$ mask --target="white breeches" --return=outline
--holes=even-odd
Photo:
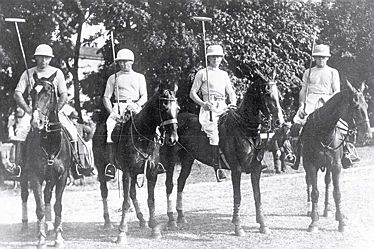
[[[301,118],[300,113],[302,111],[299,107],[299,109],[293,119],[294,123],[296,123],[304,125],[306,121],[308,116],[317,109],[324,105],[332,96],[333,95],[323,94],[317,94],[309,93],[305,104],[305,111],[307,115],[303,118]]]
[[[219,139],[218,124],[219,116],[225,112],[227,108],[227,106],[224,100],[219,100],[221,101],[211,101],[211,102],[214,106],[212,112],[212,121],[210,121],[210,111],[206,111],[201,106],[199,116],[199,121],[202,126],[202,130],[206,133],[209,139],[211,145],[218,145],[219,143]]]
[[[115,118],[117,116],[113,113],[111,113],[107,119],[106,123],[107,129],[107,143],[113,143],[113,141],[111,137],[113,130],[117,122]],[[134,107],[135,111],[135,113],[139,113],[141,109],[141,107],[134,103],[130,103],[132,102],[128,103],[119,103],[120,110],[120,114],[121,116],[125,114],[126,111],[128,106],[132,105]],[[118,104],[116,103],[114,103],[113,110],[116,113],[118,113]]]
[[[63,113],[59,112],[59,119],[62,125],[65,127],[69,134],[71,139],[71,142],[75,142],[78,141],[78,132],[76,127],[72,121]]]

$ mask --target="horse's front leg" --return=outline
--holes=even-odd
[[[335,165],[334,164],[332,171],[332,179],[334,188],[333,193],[336,209],[335,218],[339,223],[338,229],[340,233],[345,231],[346,223],[346,218],[341,211],[341,199],[340,184],[340,180],[341,166]]]
[[[312,212],[312,208],[311,191],[311,184],[310,175],[306,173],[305,178],[307,189],[306,187],[307,197],[307,216],[310,217]]]
[[[281,161],[280,159],[281,155],[281,151],[279,150],[275,150],[271,152],[273,156],[274,167],[276,175],[277,174],[281,174]]]
[[[108,204],[108,193],[107,180],[104,178],[106,177],[99,177],[100,189],[103,205],[103,211],[104,225],[104,229],[110,229],[113,227],[111,222],[109,213]]]
[[[241,171],[238,164],[230,163],[231,171],[231,178],[233,189],[233,199],[234,199],[232,223],[234,224],[235,235],[238,236],[245,236],[246,234],[244,230],[241,225],[240,213],[241,197]],[[229,157],[226,158],[229,159]]]
[[[260,186],[261,185],[259,185],[261,173],[261,162],[257,161],[252,162],[256,164],[253,168],[256,169],[251,174],[251,179],[254,198],[255,202],[256,214],[256,222],[260,224],[260,230],[259,228],[260,233],[266,234],[270,234],[270,229],[265,225],[265,221],[262,209]]]
[[[173,210],[174,209],[173,205],[173,201],[171,197],[174,185],[173,182],[174,166],[175,165],[170,163],[166,162],[163,164],[166,165],[166,178],[165,183],[166,187],[167,203],[167,211],[168,221],[167,225],[168,229],[172,230],[176,230],[177,229],[177,225]]]
[[[162,237],[160,229],[160,226],[157,221],[155,215],[155,204],[154,191],[157,180],[157,172],[152,172],[154,173],[149,173],[147,177],[148,198],[147,203],[148,201],[149,215],[149,220],[148,224],[149,226],[152,230],[151,237],[157,239],[158,239]]]
[[[54,214],[55,212],[54,232],[55,230],[55,247],[62,247],[64,244],[64,240],[62,234],[63,229],[62,228],[62,197],[67,181],[67,177],[68,173],[66,170],[64,173],[57,182],[56,186],[55,195]]]
[[[45,221],[45,212],[44,208],[43,199],[42,182],[38,180],[36,175],[32,175],[30,180],[32,189],[34,194],[36,205],[37,226],[38,245],[36,246],[39,248],[43,248],[46,246],[46,242]]]
[[[183,192],[186,182],[187,179],[190,174],[192,166],[192,164],[194,160],[191,156],[186,153],[184,153],[180,160],[181,160],[181,169],[177,182],[177,198],[176,209],[178,214],[177,219],[177,223],[180,224],[186,224],[187,222],[183,210]]]
[[[45,212],[45,216],[47,232],[48,233],[54,229],[52,219],[51,202],[52,194],[52,190],[53,186],[52,186],[51,182],[47,182],[44,189],[44,196]]]
[[[124,198],[122,206],[122,214],[121,221],[119,227],[118,226],[119,231],[116,242],[118,244],[126,245],[127,243],[127,238],[126,234],[128,229],[127,222],[127,215],[129,211],[130,207],[130,191],[131,177],[129,172],[127,168],[123,170],[122,178],[123,188],[123,198]]]
[[[306,174],[310,175],[309,176],[308,178],[312,187],[311,197],[312,199],[312,208],[311,217],[312,221],[308,228],[309,233],[310,232],[314,232],[318,231],[318,224],[319,218],[318,207],[318,203],[319,193],[317,183],[317,176],[318,168],[311,165],[308,161],[307,164],[310,164],[305,166]],[[306,164],[305,160],[305,159],[304,162]]]
[[[329,189],[331,182],[331,172],[329,168],[330,167],[326,167],[325,184],[325,201],[324,206],[325,204],[324,211],[324,217],[330,217],[332,213],[329,201]]]
[[[130,196],[131,199],[133,203],[136,213],[136,215],[139,221],[139,225],[142,229],[146,227],[146,222],[142,213],[137,199],[136,192],[136,176],[131,179]]]
[[[21,231],[22,233],[27,231],[28,229],[28,211],[27,204],[29,193],[29,182],[28,180],[26,171],[24,170],[21,175],[20,178],[21,195],[22,203],[22,226]]]

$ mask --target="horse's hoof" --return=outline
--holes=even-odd
[[[317,226],[313,226],[311,224],[308,228],[308,232],[309,232],[313,233],[318,232],[319,228]]]
[[[308,211],[307,214],[308,217],[311,217],[312,211]]]
[[[161,239],[162,237],[162,236],[159,226],[155,226],[157,227],[152,228],[151,237],[153,239]]]
[[[179,229],[178,228],[176,221],[172,220],[174,221],[168,221],[167,228],[167,229],[171,231],[175,231]]]
[[[116,240],[115,243],[119,245],[123,245],[122,246],[127,244],[127,239],[126,235],[118,235]]]
[[[104,229],[107,230],[114,228],[113,227],[112,223],[109,221],[110,222],[105,222],[104,225]]]
[[[246,234],[243,228],[241,227],[235,227],[235,235],[239,237],[242,237],[246,235]]]
[[[338,229],[339,232],[344,233],[345,231],[346,225],[344,224],[345,225],[339,224]]]
[[[262,228],[261,226],[259,230],[261,234],[270,234],[271,232],[271,231],[268,227],[264,226]]]
[[[50,221],[46,222],[46,226],[45,224],[47,234],[52,234],[53,230],[54,230],[54,226],[52,222],[53,221]]]
[[[187,224],[188,223],[185,217],[178,217],[177,219],[177,223],[180,224]]]
[[[327,218],[330,217],[332,217],[332,211],[330,210],[324,210],[324,212],[323,216]]]
[[[54,247],[57,248],[63,248],[64,246],[64,241],[62,240],[55,240],[55,242]]]
[[[43,242],[39,242],[37,246],[37,249],[46,249],[47,247],[47,245],[45,241]]]

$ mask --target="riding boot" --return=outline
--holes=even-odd
[[[16,145],[13,145],[9,152],[2,153],[1,158],[1,162],[4,166],[4,169],[8,172],[13,176],[15,177],[19,177],[21,174],[21,169],[20,165],[17,165],[17,158],[16,160],[17,154],[17,150]],[[16,162],[11,162],[14,161]],[[13,161],[12,159],[13,157]]]
[[[105,171],[104,173],[107,178],[111,180],[115,178],[116,170],[114,155],[114,143],[107,143],[106,147],[107,149],[107,153],[109,161],[109,162],[105,167]]]
[[[217,145],[211,145],[213,158],[213,166],[215,170],[217,182],[220,182],[227,178],[227,177],[225,173],[222,168],[222,166],[220,162],[220,153],[219,146]]]
[[[295,156],[296,158],[294,163],[291,167],[292,169],[297,170],[299,169],[299,167],[301,160],[301,153],[302,147],[301,142],[298,137],[297,139],[296,137],[295,145],[296,143],[295,148]]]

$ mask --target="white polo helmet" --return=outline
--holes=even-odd
[[[315,46],[313,51],[312,56],[318,56],[329,57],[331,56],[330,51],[330,47],[328,45],[320,44]]]
[[[206,56],[221,56],[223,57],[224,55],[222,46],[218,45],[210,45],[207,49],[207,50]]]
[[[45,44],[40,44],[35,50],[34,56],[35,56],[39,55],[44,56],[54,57],[52,48],[49,45]]]
[[[127,49],[122,49],[120,50],[119,50],[117,54],[117,59],[116,57],[115,61],[126,60],[134,61],[134,54],[131,50]]]

